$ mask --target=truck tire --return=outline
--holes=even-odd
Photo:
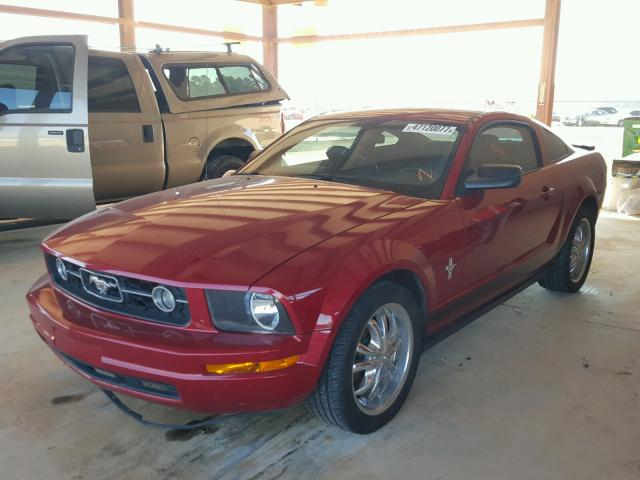
[[[244,160],[236,156],[223,154],[221,155],[210,157],[207,161],[203,177],[203,180],[218,178],[220,177],[230,170],[237,170],[245,164]]]
[[[423,329],[422,315],[412,295],[402,286],[393,282],[383,281],[373,285],[358,300],[340,327],[316,388],[307,400],[308,409],[326,422],[347,431],[360,434],[370,433],[382,427],[396,415],[411,389],[422,349]]]
[[[592,259],[594,246],[596,213],[592,209],[582,206],[576,216],[563,246],[544,273],[538,284],[548,290],[569,293],[575,293],[582,287],[588,275]]]

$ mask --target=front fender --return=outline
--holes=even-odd
[[[271,289],[279,292],[286,297],[295,317],[294,320],[301,334],[321,330],[337,330],[355,302],[366,289],[386,274],[398,270],[404,270],[413,273],[420,282],[427,299],[433,296],[434,274],[424,255],[414,246],[406,242],[389,238],[378,238],[364,243],[355,236],[347,233],[332,238],[300,254],[260,279],[253,287]]]

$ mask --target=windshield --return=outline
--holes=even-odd
[[[396,120],[367,119],[354,121],[317,121],[294,130],[242,169],[238,174],[249,174],[300,177],[354,184],[399,192],[403,194],[425,198],[439,198],[460,133],[460,126],[429,122],[411,122]]]

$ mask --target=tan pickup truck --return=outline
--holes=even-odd
[[[24,37],[0,44],[0,218],[30,217],[39,218],[72,218],[95,208],[95,204],[107,202],[216,177],[243,164],[253,151],[261,149],[282,134],[283,128],[280,103],[288,96],[268,71],[249,57],[233,53],[180,52],[123,53],[88,50],[85,36]]]

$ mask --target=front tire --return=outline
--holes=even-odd
[[[588,275],[592,259],[595,239],[595,230],[596,212],[582,205],[578,212],[563,246],[556,256],[539,281],[540,285],[548,290],[569,293],[577,292],[582,287]]]
[[[422,349],[423,327],[422,315],[412,295],[400,285],[389,281],[383,281],[375,284],[361,296],[348,315],[338,332],[317,387],[307,400],[310,411],[330,424],[350,432],[361,434],[370,433],[382,427],[396,415],[411,389]]]

